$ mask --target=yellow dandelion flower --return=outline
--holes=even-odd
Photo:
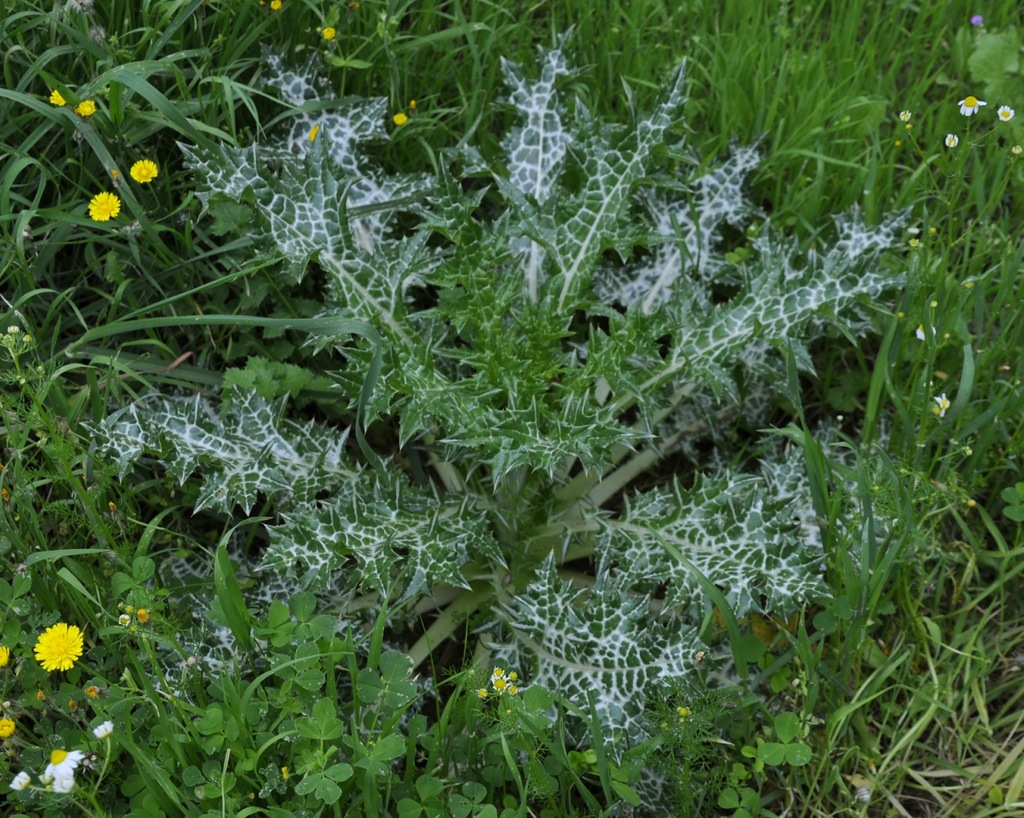
[[[37,660],[48,673],[57,670],[65,671],[72,668],[77,660],[82,656],[84,640],[82,631],[76,626],[63,623],[57,623],[46,630],[38,639],[34,649],[35,656]]]
[[[336,35],[336,31],[334,27],[330,27],[323,28],[322,34],[323,38],[329,41],[334,39]]]
[[[157,177],[159,172],[156,164],[152,160],[144,159],[134,163],[130,169],[130,176],[138,183],[143,184],[148,183]]]
[[[82,117],[88,117],[93,115],[97,111],[95,101],[87,99],[83,101],[73,109],[74,113]]]
[[[5,646],[0,646],[0,668],[6,667],[8,665],[10,656],[10,649]]]
[[[62,107],[66,105],[66,101],[58,90],[53,90],[49,98],[49,102],[53,105],[58,107]]]
[[[0,738],[9,738],[15,731],[15,722],[8,718],[0,718]]]
[[[476,691],[479,699],[486,699],[488,695],[488,691],[484,688],[480,688]]]
[[[90,685],[85,688],[85,694],[88,698],[95,699],[99,697],[101,693],[100,688],[95,685]]]
[[[393,117],[393,121],[395,125],[400,127],[408,122],[408,116],[402,112],[398,112]]]
[[[96,195],[91,201],[89,207],[89,214],[92,219],[96,221],[106,221],[118,215],[120,211],[121,205],[120,199],[114,194],[107,192],[103,192]]]
[[[140,624],[144,625],[148,623],[150,619],[150,615],[148,609],[140,608],[136,613],[137,620]]]

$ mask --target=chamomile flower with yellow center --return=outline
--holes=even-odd
[[[940,418],[944,417],[951,404],[945,393],[942,394],[933,398],[937,405],[932,408],[933,413]]]
[[[1015,116],[1015,111],[1008,106],[1004,105],[997,109],[997,116],[1001,121],[1008,122]]]
[[[901,121],[905,123],[909,122],[912,116],[912,112],[908,110],[900,111],[899,117]]]
[[[107,720],[93,729],[93,733],[96,738],[101,740],[109,737],[113,732],[113,721]]]
[[[988,104],[972,95],[970,95],[958,102],[960,113],[965,116],[970,116],[978,112],[979,108]]]
[[[53,782],[54,791],[68,793],[74,782],[74,772],[85,757],[85,753],[77,750],[69,751],[57,748],[51,752],[50,761],[41,778],[46,783]]]
[[[945,141],[945,145],[949,148],[955,148],[959,143],[959,137],[951,133],[946,135]]]

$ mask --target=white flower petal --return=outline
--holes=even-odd
[[[31,777],[28,772],[22,771],[15,777],[9,786],[12,790],[21,791],[25,789],[31,781]]]
[[[75,781],[73,773],[70,773],[65,776],[58,776],[54,781],[52,787],[53,791],[59,793],[68,793],[73,789]]]

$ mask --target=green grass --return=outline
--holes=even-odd
[[[798,379],[802,405],[778,423],[799,438],[819,419],[835,418],[844,460],[806,445],[834,601],[809,610],[765,652],[756,639],[729,646],[724,622],[706,630],[751,667],[737,711],[715,704],[709,728],[732,743],[711,746],[697,733],[675,736],[680,759],[700,751],[723,776],[737,763],[767,811],[787,815],[1012,816],[1024,810],[1024,747],[1019,736],[1024,669],[1024,538],[1005,491],[1024,478],[1024,294],[1021,287],[1024,168],[1009,147],[1024,143],[1024,96],[996,98],[989,89],[1022,88],[1020,56],[995,75],[985,57],[998,34],[1021,36],[1018,3],[944,4],[689,2],[363,2],[357,6],[286,0],[280,13],[254,2],[96,0],[88,14],[63,6],[17,0],[1,24],[4,60],[0,104],[0,281],[8,326],[17,324],[35,340],[5,335],[0,537],[0,643],[13,651],[0,679],[7,714],[17,725],[0,777],[46,766],[48,752],[110,715],[120,726],[109,747],[93,740],[108,778],[76,789],[82,814],[268,814],[321,802],[324,814],[383,814],[403,797],[428,807],[454,792],[481,815],[480,791],[458,789],[460,769],[475,764],[510,814],[605,814],[635,779],[630,763],[579,754],[539,693],[512,716],[482,709],[474,691],[487,682],[463,641],[438,646],[419,672],[436,676],[441,697],[413,685],[382,639],[407,649],[419,635],[388,632],[384,616],[368,646],[300,602],[250,617],[225,565],[200,587],[217,596],[225,627],[271,640],[290,627],[306,646],[281,641],[237,679],[188,664],[197,646],[178,642],[184,620],[170,566],[259,542],[259,534],[228,519],[192,514],[195,485],[178,485],[158,469],[122,482],[90,452],[88,426],[154,388],[214,389],[250,355],[304,366],[312,360],[288,335],[254,335],[231,316],[294,317],[317,294],[309,283],[286,289],[254,254],[252,244],[203,212],[176,144],[262,142],[288,107],[262,90],[260,44],[302,57],[326,46],[317,29],[334,22],[332,53],[369,64],[328,71],[337,95],[381,96],[412,119],[375,151],[395,171],[428,170],[470,133],[493,154],[506,125],[499,57],[526,64],[575,23],[569,47],[582,71],[566,83],[595,115],[621,120],[651,103],[668,71],[684,56],[689,70],[688,141],[705,157],[758,140],[764,159],[752,183],[753,198],[772,222],[811,247],[834,215],[858,204],[872,223],[893,209],[910,208],[919,244],[884,260],[908,285],[893,302],[876,304],[875,334],[855,344],[840,339],[812,350],[817,377]],[[89,664],[48,676],[30,656],[37,634],[55,621],[79,622],[89,640]],[[772,738],[773,719],[783,710],[799,714],[811,763],[755,767],[741,749]],[[321,681],[349,703],[337,725],[325,707],[317,728],[289,726],[291,697]],[[116,190],[124,203],[117,230],[89,219],[88,202],[102,190]],[[893,531],[842,511],[847,490],[896,515]],[[280,774],[285,743],[308,765],[309,799]],[[32,815],[66,815],[56,795],[12,800]],[[161,176],[147,187],[128,181],[133,161],[156,158]],[[956,103],[970,93],[989,101],[983,117],[962,118]],[[116,623],[126,606],[151,613],[133,632]],[[854,801],[854,775],[871,781],[871,807]],[[307,411],[330,415],[329,400],[312,388]],[[98,112],[86,120],[70,111],[81,99],[96,99]],[[1021,110],[1009,123],[994,120],[1001,103]],[[943,392],[952,404],[941,422],[931,411]],[[587,712],[585,702],[558,702],[559,712]],[[344,743],[348,770],[336,769],[336,742]],[[401,713],[431,740],[419,747]],[[69,102],[63,109],[46,101],[54,88]],[[946,133],[960,134],[957,149],[942,146]],[[712,815],[713,802],[686,814]],[[912,110],[909,133],[897,115]],[[967,22],[980,11],[985,31]],[[399,774],[387,762],[406,756]]]

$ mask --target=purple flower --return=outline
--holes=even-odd
[[[983,25],[984,19],[982,15],[975,15],[970,18],[970,23],[975,26],[979,26]]]

